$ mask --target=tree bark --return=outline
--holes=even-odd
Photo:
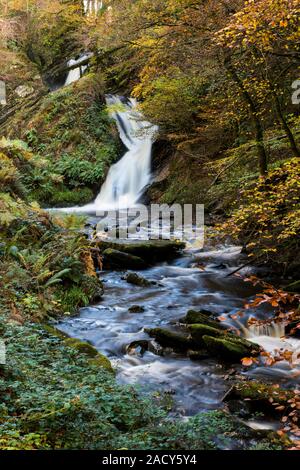
[[[241,92],[244,99],[249,106],[255,130],[255,136],[258,158],[260,175],[265,176],[268,171],[267,155],[264,143],[264,134],[263,127],[260,120],[258,116],[258,111],[255,103],[250,94],[245,87],[229,59],[225,59],[225,67],[229,72],[235,82],[238,86]]]
[[[274,91],[273,94],[275,105],[279,120],[281,121],[283,128],[285,131],[290,144],[292,150],[295,156],[299,158],[300,156],[300,150],[298,147],[293,134],[288,124],[281,107],[280,101],[278,97]]]

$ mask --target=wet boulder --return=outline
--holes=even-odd
[[[151,265],[157,262],[175,258],[185,246],[185,243],[172,240],[125,240],[113,241],[106,239],[102,239],[93,241],[101,251],[104,252],[108,249],[112,249],[121,252],[126,253],[129,255],[141,258],[144,260],[145,264]]]
[[[43,328],[46,334],[59,338],[65,345],[78,351],[78,353],[86,355],[88,359],[89,363],[96,365],[105,369],[109,372],[113,374],[115,373],[112,367],[111,363],[107,357],[100,353],[99,353],[97,349],[89,343],[75,338],[70,337],[65,333],[61,331],[52,325],[44,324]]]
[[[209,311],[204,309],[196,310],[192,309],[188,311],[186,315],[179,320],[182,323],[188,324],[192,324],[201,323],[203,319],[206,319],[212,316],[212,312]]]
[[[137,340],[135,341],[134,341],[128,345],[127,344],[126,350],[127,354],[132,355],[138,355],[143,356],[145,353],[149,348],[149,342],[146,340]]]
[[[207,350],[203,349],[204,350],[189,350],[187,351],[187,355],[190,359],[191,360],[197,361],[198,360],[208,359],[210,356]]]
[[[148,287],[154,284],[150,281],[149,281],[136,273],[130,272],[132,273],[127,273],[124,277],[124,278],[126,281],[128,283],[142,287]]]
[[[239,362],[243,357],[254,356],[258,355],[260,351],[260,347],[252,342],[221,329],[220,325],[216,321],[217,328],[208,324],[193,324],[188,326],[192,338],[198,349],[205,349],[214,357],[218,357],[224,361],[235,362]]]
[[[105,269],[142,269],[146,268],[144,260],[137,256],[111,248],[108,248],[102,253],[103,257],[103,265]]]
[[[211,317],[211,312],[210,312],[206,310],[195,311],[193,310],[189,310],[186,315],[186,316],[180,319],[180,323],[183,323],[188,325],[195,324],[202,324],[210,326],[214,328],[221,329],[225,328],[224,327],[221,322],[212,318]]]
[[[186,334],[180,333],[166,329],[160,328],[154,328],[150,329],[145,329],[145,331],[149,336],[154,338],[161,346],[166,347],[170,347],[175,350],[180,351],[186,351],[193,348],[195,345],[192,339]]]
[[[136,305],[132,305],[134,306],[129,307],[128,312],[133,313],[143,313],[145,310],[143,306]]]
[[[217,357],[226,362],[240,362],[242,358],[250,356],[257,356],[260,352],[260,346],[250,342],[245,339],[233,335],[227,334],[223,334],[225,335],[215,336],[216,337],[205,335],[202,338],[202,340],[207,349],[212,356]]]
[[[205,336],[216,337],[220,337],[225,336],[225,332],[219,328],[215,328],[214,326],[203,324],[193,324],[188,326],[188,328],[190,332],[192,338],[199,348],[203,348],[207,346],[203,340],[204,335]]]

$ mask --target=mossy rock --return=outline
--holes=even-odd
[[[97,240],[96,243],[101,250],[112,249],[141,258],[148,264],[153,264],[159,261],[167,260],[176,257],[181,250],[185,247],[185,243],[176,241],[165,240],[127,241],[113,242],[108,240]]]
[[[149,336],[154,338],[161,346],[174,348],[174,350],[185,351],[192,349],[195,345],[193,341],[186,335],[165,329],[161,328],[154,328],[152,329],[145,329],[145,331]]]
[[[43,329],[47,331],[47,333],[52,334],[50,335],[55,336],[63,340],[69,339],[69,336],[65,333],[61,331],[53,326],[48,324],[43,324]]]
[[[81,340],[73,338],[69,338],[64,341],[66,345],[73,348],[77,350],[81,353],[86,354],[90,358],[89,362],[93,364],[98,365],[113,373],[114,372],[109,359],[100,353],[90,344]]]
[[[43,324],[43,329],[53,336],[55,336],[62,340],[65,345],[69,347],[73,348],[89,357],[89,362],[92,364],[97,365],[102,367],[108,371],[114,374],[115,373],[109,360],[107,357],[97,351],[98,350],[88,343],[75,338],[70,338],[67,334],[63,332],[51,325]]]
[[[109,372],[113,374],[115,374],[115,372],[113,368],[112,367],[111,363],[108,358],[104,355],[98,352],[97,356],[89,360],[89,363],[92,364],[99,366],[105,369]]]
[[[205,323],[205,322],[212,314],[213,313],[209,311],[204,309],[202,309],[198,311],[194,310],[189,310],[186,315],[179,320],[182,323],[186,324],[190,324]]]
[[[142,287],[148,287],[152,285],[152,283],[146,279],[136,273],[127,273],[124,278],[126,281],[128,283]]]
[[[90,302],[95,302],[100,301],[104,293],[104,289],[103,284],[98,277],[94,276],[86,275],[84,275],[82,280],[81,283],[81,287],[82,289],[86,294],[90,300]]]
[[[221,337],[225,335],[225,331],[222,330],[213,326],[205,324],[193,324],[188,326],[192,338],[197,345],[198,347],[202,348],[206,346],[204,340],[203,342],[203,337],[206,336],[217,337]]]
[[[145,310],[143,306],[136,305],[132,305],[134,306],[129,307],[128,311],[131,313],[143,313]]]
[[[146,266],[144,260],[139,257],[111,248],[107,248],[103,253],[103,261],[105,269],[144,269]]]
[[[224,327],[222,323],[218,321],[213,319],[209,316],[210,312],[205,311],[207,310],[203,310],[197,311],[191,310],[187,312],[186,316],[182,318],[179,320],[180,322],[188,325],[197,324],[201,324],[210,326],[214,328],[220,329],[224,329]]]
[[[202,339],[206,347],[212,356],[217,357],[226,362],[240,362],[242,358],[249,356],[254,356],[258,355],[260,351],[260,347],[257,345],[241,338],[234,338],[233,335],[226,335],[219,337],[215,337],[204,335]]]
[[[284,390],[275,385],[262,383],[262,382],[248,380],[246,381],[237,383],[226,397],[226,401],[234,399],[253,400],[262,402],[266,405],[270,405],[270,399],[273,399],[275,403],[282,404],[286,405],[288,401],[293,397],[293,392],[288,390]]]

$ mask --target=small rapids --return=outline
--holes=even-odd
[[[236,313],[246,298],[253,294],[253,288],[236,277],[226,277],[238,264],[239,249],[235,247],[225,247],[217,252],[203,251],[199,254],[188,250],[179,258],[171,263],[164,263],[142,271],[141,275],[157,284],[145,288],[129,284],[123,279],[123,272],[103,272],[101,277],[105,286],[105,295],[99,304],[81,309],[79,317],[64,319],[58,326],[61,330],[74,337],[90,342],[101,352],[108,356],[117,370],[117,380],[121,383],[138,385],[143,392],[159,391],[163,394],[171,395],[176,402],[175,411],[181,415],[190,416],[202,410],[215,409],[223,406],[222,400],[229,387],[227,379],[227,369],[211,358],[195,361],[174,353],[162,356],[149,351],[144,353],[128,351],[128,345],[135,341],[150,339],[143,329],[149,327],[166,327],[176,328],[176,321],[185,315],[189,309],[208,309],[216,316],[226,314],[231,315]],[[195,262],[205,257],[210,258],[205,270],[195,267]],[[134,305],[144,307],[141,313],[130,313],[129,308]]]
[[[74,66],[78,66],[69,71],[64,86],[66,86],[79,80],[87,69],[88,65],[80,65],[93,55],[91,54],[93,53],[84,53],[86,54],[81,54],[79,58],[75,59],[71,59],[67,62],[68,67]]]
[[[119,383],[136,385],[145,393],[157,392],[174,398],[174,414],[182,416],[190,416],[203,410],[223,408],[223,399],[230,387],[228,376],[230,369],[214,359],[208,357],[195,361],[176,353],[156,350],[154,346],[145,351],[140,347],[131,347],[132,343],[151,340],[144,329],[158,327],[180,329],[178,322],[190,309],[198,310],[202,309],[209,310],[213,317],[223,317],[225,325],[271,352],[277,349],[296,351],[298,346],[293,339],[282,338],[284,331],[277,325],[265,327],[248,327],[248,318],[255,316],[259,321],[271,317],[271,313],[263,309],[259,313],[249,310],[243,319],[238,314],[246,301],[257,292],[256,288],[234,276],[228,276],[240,266],[240,247],[227,246],[213,250],[191,242],[180,257],[172,262],[158,264],[139,273],[153,283],[148,287],[140,287],[127,283],[122,272],[102,272],[101,277],[105,286],[104,296],[99,304],[80,309],[79,317],[63,319],[57,327],[71,336],[91,343],[111,360],[116,369]],[[96,214],[100,211],[118,210],[136,207],[146,187],[151,180],[151,150],[158,128],[145,121],[136,109],[136,101],[109,95],[106,102],[117,125],[121,139],[128,150],[120,160],[110,168],[107,178],[94,202],[85,206],[61,210],[69,212]],[[297,366],[294,371],[286,360],[271,367],[265,367],[260,364],[246,372],[237,364],[235,371],[251,376],[260,375],[266,380],[288,383],[300,379]],[[94,216],[90,221],[92,226],[96,226],[100,219]],[[129,310],[132,306],[138,306],[138,314]],[[250,268],[244,268],[240,273],[247,274]]]

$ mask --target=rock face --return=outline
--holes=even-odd
[[[107,248],[102,252],[103,258],[103,265],[105,269],[143,269],[146,267],[145,263],[143,259],[137,256],[111,248]]]

